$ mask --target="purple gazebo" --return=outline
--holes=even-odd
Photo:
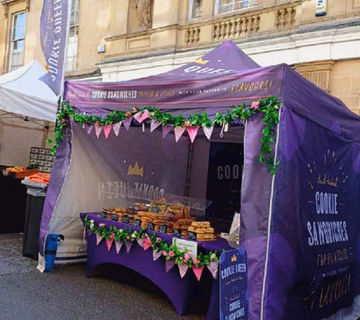
[[[359,274],[360,246],[360,217],[357,211],[360,188],[360,118],[347,109],[342,102],[323,91],[305,79],[285,64],[261,68],[231,42],[228,41],[194,62],[167,73],[140,79],[117,83],[65,82],[64,98],[74,109],[66,115],[70,121],[59,116],[64,136],[60,142],[44,207],[41,226],[40,245],[42,255],[46,235],[53,233],[65,234],[65,241],[58,247],[57,262],[83,260],[87,252],[82,238],[83,226],[78,214],[118,205],[129,191],[136,189],[153,197],[167,193],[202,198],[206,196],[206,184],[210,136],[244,143],[244,161],[241,194],[241,214],[240,243],[248,253],[249,319],[320,319],[328,317],[351,305],[355,297],[360,294]],[[188,124],[176,115],[192,119]],[[246,116],[245,121],[235,118],[240,114]],[[168,122],[165,114],[170,114],[172,118]],[[126,118],[116,112],[126,112]],[[243,104],[241,111],[234,107]],[[270,144],[264,145],[264,136]],[[191,141],[185,137],[187,131]],[[272,126],[268,124],[276,119]]]

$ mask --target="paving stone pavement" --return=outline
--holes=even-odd
[[[178,316],[170,302],[159,289],[150,282],[131,271],[117,268],[117,266],[105,267],[90,278],[85,277],[85,265],[81,264],[69,266],[57,266],[53,272],[41,274],[36,268],[36,261],[21,256],[22,244],[22,234],[0,234],[0,320],[81,320],[136,319],[197,320],[204,319],[204,316],[191,314],[183,317]]]

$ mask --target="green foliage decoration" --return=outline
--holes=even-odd
[[[53,143],[52,152],[54,154],[64,138],[65,130],[71,120],[79,124],[88,125],[97,125],[101,126],[112,125],[125,120],[133,116],[137,113],[147,110],[149,113],[149,119],[161,122],[163,126],[169,125],[185,127],[198,126],[198,127],[205,126],[209,128],[217,125],[223,128],[227,125],[234,121],[241,121],[245,122],[251,119],[255,115],[260,113],[263,114],[262,122],[264,126],[262,130],[261,145],[258,157],[260,163],[264,163],[272,174],[276,174],[275,173],[280,161],[275,162],[274,155],[274,147],[275,143],[276,127],[279,122],[279,111],[282,103],[278,101],[276,97],[270,97],[254,101],[250,105],[242,104],[234,107],[225,113],[217,112],[214,118],[210,118],[206,112],[192,114],[185,117],[182,115],[173,115],[167,112],[164,112],[157,108],[151,107],[138,108],[134,107],[127,111],[111,111],[106,116],[102,117],[90,114],[78,113],[68,101],[62,101],[61,106],[56,116],[57,122],[55,127],[53,140],[48,139],[48,143]]]

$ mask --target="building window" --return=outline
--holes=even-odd
[[[193,19],[200,18],[202,13],[201,11],[202,9],[202,4],[203,0],[190,0],[190,15],[189,13],[190,19]]]
[[[227,13],[235,12],[240,10],[252,7],[258,5],[259,0],[216,0],[215,10],[216,14],[220,14]]]
[[[68,43],[66,59],[66,71],[72,71],[76,69],[77,58],[78,48],[78,43],[79,21],[79,9],[80,1],[78,0],[71,0],[71,5],[70,28],[69,30]]]
[[[12,25],[10,50],[9,71],[15,70],[20,67],[24,64],[25,38],[26,26],[26,12],[22,12],[14,15],[13,18]]]

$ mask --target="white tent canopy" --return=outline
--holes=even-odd
[[[38,79],[47,72],[37,61],[34,60],[29,63],[9,73],[0,76],[0,110],[40,120],[55,122],[57,107],[57,97],[47,85]]]

